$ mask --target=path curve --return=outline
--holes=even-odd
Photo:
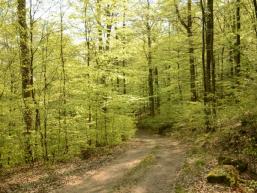
[[[131,141],[129,150],[120,155],[119,157],[101,168],[91,171],[86,172],[83,176],[75,176],[69,180],[68,184],[58,190],[54,191],[54,193],[120,193],[172,193],[174,182],[176,177],[176,173],[182,165],[183,163],[185,152],[185,147],[181,145],[177,142],[169,138],[166,138],[154,136],[147,136],[135,138]],[[119,185],[121,180],[125,178],[127,173],[135,168],[150,154],[154,154],[155,159],[155,163],[148,168],[142,178],[139,179],[134,183],[125,188],[113,189]]]

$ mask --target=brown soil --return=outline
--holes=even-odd
[[[185,147],[174,140],[173,139],[155,136],[144,136],[146,135],[133,139],[130,143],[131,148],[127,151],[123,153],[117,158],[106,165],[98,169],[89,171],[82,175],[78,175],[70,176],[65,186],[57,190],[54,190],[53,193],[112,193],[110,192],[121,193],[173,193],[174,183],[176,178],[177,172],[183,163],[185,152]],[[137,168],[149,154],[154,156],[154,162],[147,166],[141,165],[147,169],[145,169],[140,172],[136,172]],[[126,178],[134,179],[132,181]],[[130,172],[135,170],[135,172]]]

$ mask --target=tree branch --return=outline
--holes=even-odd
[[[174,0],[174,4],[176,12],[177,15],[179,20],[183,27],[187,30],[189,29],[189,27],[182,18],[178,8],[178,6],[175,1],[176,0]]]

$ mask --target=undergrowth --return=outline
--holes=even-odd
[[[257,191],[256,173],[257,173],[256,167],[257,163],[257,113],[254,111],[243,111],[236,116],[232,117],[227,116],[230,120],[224,118],[217,121],[216,130],[208,133],[204,132],[204,128],[201,124],[197,129],[187,128],[177,129],[172,135],[187,143],[191,144],[191,149],[187,156],[183,169],[180,172],[175,188],[177,193],[182,193],[206,192],[210,193],[215,192],[239,192],[250,193]],[[232,188],[219,185],[211,185],[207,183],[206,176],[212,167],[218,164],[217,161],[219,156],[223,156],[223,155],[242,160],[249,165],[247,172],[243,173],[239,184],[236,188]]]

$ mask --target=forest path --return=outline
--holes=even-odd
[[[139,135],[138,137],[133,139],[130,143],[130,149],[122,154],[116,159],[112,161],[102,168],[87,172],[82,176],[77,177],[69,182],[65,187],[54,192],[57,193],[130,193],[172,193],[173,188],[176,176],[176,171],[182,166],[185,153],[185,147],[181,145],[173,139],[156,136]]]

